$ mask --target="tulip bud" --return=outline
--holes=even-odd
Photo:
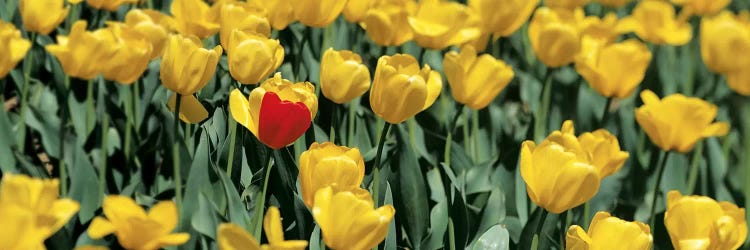
[[[513,69],[503,61],[495,58],[488,54],[477,56],[476,52],[472,46],[463,46],[460,54],[453,51],[447,53],[444,58],[443,63],[444,71],[450,85],[453,96],[456,101],[469,107],[475,110],[483,109],[492,102],[495,98],[511,81],[514,77]]]
[[[398,54],[391,56],[383,56],[379,58],[374,78],[370,95],[370,104],[374,113],[388,122],[392,124],[397,124],[402,122],[431,106],[440,94],[442,87],[442,78],[438,72],[434,71],[427,65],[420,69],[417,61],[414,57],[404,54]]]
[[[24,26],[27,31],[34,32],[44,35],[51,33],[68,15],[69,8],[64,6],[64,0],[18,0],[18,6]]]
[[[248,33],[254,33],[266,37],[270,37],[271,28],[264,9],[250,2],[228,2],[226,3],[219,3],[219,22],[221,26],[220,29],[220,43],[225,50],[229,51],[230,37],[235,29]]]
[[[580,39],[579,20],[583,20],[583,13],[580,8],[574,11],[563,9],[553,9],[542,7],[536,11],[532,20],[529,26],[529,38],[533,49],[538,59],[551,68],[555,68],[564,66],[573,62],[575,55],[580,51]]]
[[[692,14],[701,15],[711,15],[715,14],[719,12],[728,6],[731,2],[731,0],[672,0],[673,3],[683,6],[683,12]]]
[[[362,198],[357,196],[351,192],[334,192],[332,187],[328,187],[318,190],[315,194],[315,203],[312,210],[313,216],[320,228],[326,245],[333,249],[371,249],[384,240],[388,231],[388,227],[395,213],[395,208],[391,205],[385,205],[377,209],[373,209],[373,202],[370,197]]]
[[[169,8],[176,21],[176,29],[182,34],[186,36],[192,35],[201,39],[209,37],[213,35],[219,31],[220,27],[217,20],[213,20],[208,4],[201,0],[174,0]]]
[[[729,131],[729,124],[722,122],[713,122],[719,109],[714,105],[698,98],[686,97],[680,94],[673,94],[660,100],[658,96],[649,90],[644,90],[641,94],[641,98],[644,104],[635,111],[636,120],[654,144],[666,151],[675,150],[681,153],[690,152],[697,141],[709,137],[726,135]]]
[[[291,2],[288,0],[257,0],[253,2],[265,9],[268,15],[268,19],[272,28],[276,30],[282,30],[286,28],[290,22],[296,21],[295,20],[294,14]]]
[[[631,95],[638,85],[643,81],[647,69],[651,61],[652,55],[650,51],[646,45],[636,40],[631,39],[621,43],[609,45],[601,49],[584,47],[582,51],[587,51],[591,50],[591,52],[582,52],[591,56],[578,58],[575,67],[577,71],[588,83],[593,89],[603,96],[608,97],[625,98]]]
[[[129,3],[133,4],[139,2],[136,0],[86,0],[87,4],[91,7],[97,9],[103,9],[111,12],[115,12],[121,5],[125,3]]]
[[[110,33],[109,43],[117,44],[117,49],[112,58],[104,63],[103,68],[103,75],[105,79],[118,82],[124,84],[132,84],[144,73],[148,66],[151,56],[152,47],[150,42],[132,28],[120,23],[110,23],[106,30]]]
[[[381,46],[399,46],[413,38],[413,33],[411,28],[408,23],[408,18],[412,13],[416,11],[416,3],[409,0],[404,0],[400,1],[396,0],[378,5],[367,11],[363,19],[363,25],[369,37],[377,44]]]
[[[314,142],[307,151],[303,152],[299,161],[299,177],[303,201],[308,208],[312,208],[314,203],[314,196],[317,191],[326,187],[332,187],[335,192],[349,191],[357,195],[370,195],[366,191],[360,188],[361,183],[364,177],[364,160],[360,152],[357,148],[350,148],[342,146],[336,146],[335,144],[328,142],[321,144]]]
[[[487,34],[493,34],[497,37],[508,37],[521,27],[527,21],[538,4],[538,0],[469,0],[468,3],[472,10],[480,17],[482,24],[482,33]]]
[[[196,37],[188,37],[180,35],[170,37],[161,65],[160,77],[163,85],[167,88],[182,95],[191,95],[204,87],[213,76],[220,57],[222,53],[222,49],[219,45],[210,50],[202,48],[202,44]]]
[[[653,237],[651,234],[649,226],[639,221],[629,222],[610,215],[608,212],[598,212],[594,217],[589,227],[588,233],[577,225],[573,225],[568,229],[566,237],[566,249],[598,249],[621,250],[650,250],[653,243]]]
[[[667,195],[667,210],[664,215],[664,223],[670,237],[673,247],[677,250],[700,249],[737,249],[742,246],[747,237],[748,228],[745,215],[745,209],[728,202],[718,202],[706,196],[682,196],[679,191],[670,191]]]
[[[562,8],[572,10],[585,6],[591,0],[546,0],[545,2],[545,6],[552,8]]]
[[[654,0],[644,0],[637,5],[630,16],[623,18],[618,25],[617,29],[621,32],[633,32],[641,38],[649,42],[656,44],[665,44],[677,46],[686,44],[692,39],[692,30],[689,24],[684,21],[676,19],[674,7],[668,1]]]
[[[45,46],[47,51],[58,59],[64,71],[68,76],[88,80],[92,79],[102,73],[103,65],[95,62],[105,62],[111,59],[117,51],[119,46],[110,42],[105,31],[90,32],[86,31],[86,21],[77,21],[73,25],[69,36],[57,36],[58,43]]]
[[[256,84],[266,78],[278,68],[282,64],[284,57],[284,49],[280,44],[279,40],[270,39],[254,33],[248,33],[238,30],[234,30],[229,42],[228,53],[228,58],[229,70],[232,77],[245,84]]]
[[[23,38],[19,30],[17,30],[13,24],[0,21],[0,79],[4,78],[11,70],[15,68],[19,61],[23,59],[31,47],[31,42]]]
[[[408,18],[409,25],[414,33],[414,39],[417,44],[424,48],[440,50],[449,46],[462,44],[478,38],[481,34],[479,17],[471,9],[466,6],[456,2],[442,1],[421,1],[415,15]]]
[[[344,8],[347,1],[335,0],[289,0],[289,1],[293,7],[294,15],[302,24],[313,27],[320,28],[326,27],[330,24],[340,15]]]
[[[620,8],[624,6],[628,3],[632,1],[633,0],[593,0],[605,6],[615,8]]]
[[[363,64],[360,56],[348,50],[338,51],[329,48],[324,53],[320,66],[320,85],[323,95],[334,102],[340,104],[346,103],[364,94],[370,87],[370,73],[368,68]]]

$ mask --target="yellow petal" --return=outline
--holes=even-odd
[[[259,243],[247,232],[242,228],[234,224],[228,223],[220,224],[217,230],[217,240],[219,247],[219,249],[224,250],[260,250],[261,248]]]
[[[180,103],[180,120],[187,123],[194,124],[199,123],[208,118],[208,112],[198,100],[195,96],[191,95],[182,95]],[[178,94],[173,94],[169,101],[168,106],[173,113],[175,109],[176,95]]]
[[[95,239],[100,239],[106,236],[115,232],[116,228],[112,223],[105,219],[101,217],[95,217],[91,223],[88,229],[88,233],[91,238],[97,240]]]

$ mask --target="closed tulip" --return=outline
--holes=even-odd
[[[37,179],[22,175],[6,173],[3,177],[0,186],[0,215],[3,219],[3,225],[0,229],[0,249],[44,249],[44,241],[63,227],[79,211],[79,205],[75,200],[58,198],[59,188],[59,181],[55,179]]]
[[[408,41],[413,40],[413,32],[408,22],[408,17],[416,11],[416,3],[412,0],[392,0],[379,4],[367,11],[362,21],[362,23],[369,37],[377,44],[381,46],[399,46]]]
[[[620,43],[608,45],[600,49],[596,48],[590,48],[595,52],[590,52],[592,56],[578,58],[575,66],[576,70],[588,83],[593,89],[603,96],[611,98],[625,98],[629,96],[643,80],[647,69],[652,58],[652,54],[646,45],[634,39]],[[583,50],[589,50],[587,47]]]
[[[296,141],[309,127],[317,111],[318,103],[314,90],[314,86],[308,82],[292,83],[288,80],[281,78],[281,74],[277,73],[274,77],[267,80],[260,86],[252,90],[248,99],[238,90],[232,91],[230,95],[230,111],[234,119],[249,130],[263,143],[273,149],[280,149]]]
[[[128,4],[133,4],[138,2],[138,0],[86,0],[87,4],[91,7],[97,9],[103,9],[112,12],[117,11],[118,8],[123,4],[130,3]]]
[[[492,102],[495,98],[511,81],[514,77],[513,69],[503,61],[495,58],[488,54],[478,56],[475,50],[472,46],[464,46],[461,50],[460,54],[453,51],[447,53],[444,58],[443,63],[444,70],[454,98],[458,102],[464,104],[475,110],[483,109]]]
[[[666,151],[675,150],[682,153],[690,152],[697,141],[709,137],[726,135],[729,130],[729,124],[722,122],[713,122],[717,114],[718,108],[714,105],[698,98],[687,97],[680,94],[674,94],[661,99],[650,90],[644,90],[641,94],[641,98],[644,104],[635,111],[636,120],[654,144]]]
[[[392,124],[397,124],[402,122],[431,106],[440,94],[442,87],[442,78],[438,72],[434,71],[427,65],[420,69],[419,65],[416,59],[410,55],[402,54],[398,54],[391,56],[381,56],[378,61],[370,95],[370,104],[374,113],[388,122]]]
[[[605,129],[599,129],[593,132],[587,132],[578,136],[579,143],[581,144],[583,150],[590,155],[590,163],[599,170],[599,175],[601,179],[612,175],[620,170],[623,166],[625,162],[629,157],[629,153],[625,151],[621,151],[618,139],[608,131]],[[572,123],[570,127],[572,128]]]
[[[31,47],[31,42],[23,38],[19,30],[17,30],[13,24],[0,21],[0,79],[4,78],[11,70],[15,68],[19,61],[23,59]]]
[[[372,200],[369,196],[364,199],[350,192],[334,192],[332,187],[329,187],[319,190],[315,194],[315,203],[312,210],[313,216],[320,228],[326,245],[333,249],[343,249],[360,250],[371,249],[384,240],[388,231],[388,227],[395,213],[395,208],[391,205],[387,205],[374,209]]]
[[[187,233],[171,233],[177,227],[178,219],[178,214],[177,207],[173,201],[162,201],[157,203],[150,209],[148,213],[131,198],[129,197],[117,195],[111,195],[104,198],[102,208],[105,218],[97,216],[92,221],[87,231],[91,238],[97,240],[111,234],[115,235],[120,245],[126,249],[135,249],[154,250],[169,246],[175,246],[185,244],[191,236]]]
[[[727,82],[729,87],[733,90],[739,94],[746,96],[750,96],[750,71],[744,70],[740,70],[731,73],[727,75]]]
[[[211,36],[219,32],[220,26],[214,18],[212,18],[208,4],[201,0],[174,0],[169,8],[176,21],[176,29],[182,34],[187,36],[191,35],[203,39]]]
[[[740,15],[735,15],[728,11],[724,11],[717,15],[709,17],[704,17],[701,21],[700,31],[701,53],[704,64],[712,71],[719,74],[729,74],[738,71],[745,71],[750,64],[750,57],[737,55],[750,55],[750,22],[747,18],[747,12]]]
[[[57,36],[57,44],[52,44],[45,46],[46,50],[58,59],[64,72],[69,76],[86,80],[90,80],[96,77],[102,72],[103,68],[102,64],[96,62],[104,62],[108,61],[114,56],[118,49],[117,45],[110,42],[107,37],[108,31],[101,30],[94,32],[90,32],[86,31],[87,21],[78,21],[73,24],[69,36]]]
[[[672,0],[673,3],[683,6],[683,12],[688,13],[699,15],[710,15],[718,13],[725,8],[731,3],[731,0]]]
[[[624,6],[628,3],[632,1],[633,0],[593,0],[605,6],[615,8],[620,8]]]
[[[287,0],[255,0],[254,2],[262,7],[266,10],[271,27],[276,30],[282,30],[286,28],[289,24],[295,20],[293,9],[291,2]]]
[[[330,48],[324,52],[320,67],[320,85],[323,95],[334,102],[340,104],[346,103],[364,94],[370,87],[370,71],[362,62],[361,56],[349,50],[337,51]]]
[[[284,49],[279,40],[271,39],[265,37],[254,33],[248,33],[238,30],[234,30],[229,42],[228,53],[228,59],[229,71],[233,78],[245,84],[256,84],[270,75],[282,64],[284,57]]]
[[[538,59],[547,66],[553,68],[564,66],[573,62],[576,54],[580,51],[580,38],[579,21],[583,19],[583,13],[580,8],[574,11],[565,9],[552,9],[545,7],[541,7],[536,11],[532,20],[529,25],[528,33],[531,45]]]
[[[508,37],[521,27],[530,17],[533,11],[536,7],[539,1],[537,0],[469,0],[468,4],[480,18],[482,23],[482,33],[487,34],[493,34],[497,37]]]
[[[360,152],[357,148],[350,148],[342,146],[338,146],[330,142],[326,142],[322,144],[314,142],[309,149],[301,154],[299,162],[299,177],[303,201],[308,208],[312,208],[314,203],[314,198],[316,191],[331,186],[334,192],[348,191],[358,195],[369,195],[366,190],[360,188],[365,172],[364,160]]]
[[[117,50],[111,59],[104,62],[103,69],[103,75],[105,79],[118,82],[124,84],[131,84],[140,78],[147,68],[150,61],[152,48],[150,42],[139,33],[132,28],[121,23],[110,23],[107,30],[110,32],[110,43],[117,44]]]
[[[322,28],[327,26],[333,22],[341,13],[346,5],[347,1],[335,0],[291,0],[289,1],[293,8],[295,17],[304,25],[313,27]]]
[[[152,59],[160,57],[163,53],[169,37],[170,30],[175,28],[175,21],[172,17],[162,14],[161,12],[147,9],[133,9],[126,14],[125,19],[125,24],[133,29],[150,42],[152,47],[151,56]]]
[[[566,237],[566,250],[581,250],[596,249],[619,250],[650,250],[653,243],[653,238],[648,225],[638,221],[631,222],[612,216],[607,212],[598,212],[594,217],[587,232],[578,225],[573,225],[568,229]]]
[[[250,250],[273,249],[296,250],[302,250],[307,248],[307,241],[301,240],[284,240],[284,230],[278,208],[271,206],[266,212],[263,222],[264,231],[267,237],[269,244],[260,245],[256,239],[241,227],[235,224],[229,223],[220,224],[217,230],[217,240],[220,250]]]
[[[647,41],[658,45],[663,44],[678,46],[686,44],[692,39],[692,30],[690,26],[687,22],[676,19],[674,7],[668,1],[654,0],[644,0],[637,5],[630,16],[623,18],[618,25],[618,31],[625,32],[633,32],[641,38]]]
[[[683,196],[677,191],[670,191],[667,196],[667,210],[664,216],[664,223],[671,239],[672,245],[676,250],[685,250],[700,249],[713,250],[736,249],[743,245],[747,236],[748,228],[745,215],[745,209],[728,202],[718,202],[706,196]]]
[[[43,35],[47,35],[53,31],[68,15],[69,8],[64,6],[64,0],[18,0],[18,6],[24,26],[27,31],[38,33]]]
[[[344,18],[349,22],[353,23],[357,23],[361,21],[364,17],[367,12],[378,0],[348,0],[343,10]]]
[[[471,9],[466,6],[456,2],[442,1],[420,1],[416,14],[408,18],[408,22],[414,34],[414,40],[419,46],[430,49],[440,50],[449,46],[463,44],[477,38],[481,35],[480,22],[479,17]]]
[[[253,33],[261,36],[270,37],[271,27],[266,15],[265,9],[251,2],[227,2],[219,4],[219,22],[221,26],[220,31],[220,43],[225,50],[229,51],[230,37],[235,29],[248,33]]]
[[[573,10],[577,8],[582,7],[589,3],[590,0],[546,0],[545,2],[545,6],[552,8],[563,8]]]

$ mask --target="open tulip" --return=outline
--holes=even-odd
[[[91,32],[86,31],[87,21],[77,21],[72,26],[70,35],[66,37],[61,35],[57,37],[57,44],[50,44],[45,47],[47,51],[57,58],[62,66],[63,71],[69,76],[86,80],[90,80],[96,77],[103,71],[103,65],[95,62],[105,62],[110,60],[114,56],[118,49],[118,45],[111,43],[107,36],[112,34],[108,31],[102,30]]]
[[[13,24],[0,21],[0,79],[4,78],[11,70],[15,68],[19,61],[23,59],[31,47],[31,42],[23,38],[19,30],[17,30]]]
[[[106,61],[103,66],[103,75],[105,79],[118,82],[124,84],[131,84],[140,78],[147,68],[151,58],[151,53],[152,49],[151,44],[143,35],[139,33],[132,28],[121,23],[109,23],[109,27],[106,30],[110,32],[109,36],[110,43],[117,44],[117,50],[110,60]]]
[[[202,39],[209,37],[219,32],[220,26],[214,18],[212,18],[208,4],[201,0],[174,0],[169,8],[176,21],[176,28],[182,35],[192,35]]]
[[[546,0],[545,2],[545,6],[552,8],[563,8],[573,10],[577,8],[582,7],[589,3],[590,0]]]
[[[320,144],[314,142],[309,149],[301,154],[299,162],[299,177],[303,201],[308,208],[312,208],[314,203],[314,198],[316,191],[331,186],[334,192],[348,191],[358,195],[369,195],[366,190],[361,189],[360,185],[364,177],[365,170],[363,157],[357,148],[350,148],[342,146],[337,146],[331,142],[327,142]]]
[[[125,24],[132,28],[150,42],[152,46],[151,58],[153,59],[161,56],[163,53],[169,37],[169,31],[175,27],[175,21],[172,17],[165,15],[161,12],[147,9],[133,9],[126,14],[125,19]]]
[[[488,54],[478,56],[475,49],[471,45],[462,47],[460,54],[453,51],[447,53],[444,58],[443,63],[444,70],[454,98],[458,102],[466,105],[472,109],[477,110],[485,108],[511,81],[514,77],[513,69],[503,61],[495,58]]]
[[[577,72],[584,78],[593,89],[603,96],[608,97],[625,98],[629,96],[643,80],[647,69],[652,59],[652,54],[646,45],[636,40],[632,39],[620,43],[608,45],[602,48],[585,48],[582,50],[595,50],[592,52],[587,52],[588,56],[584,56],[577,58],[575,67]]]
[[[183,244],[189,240],[190,236],[188,233],[171,233],[177,227],[178,219],[178,212],[175,203],[171,201],[162,201],[157,203],[150,209],[148,213],[130,197],[115,195],[105,197],[102,207],[103,213],[108,218],[99,217],[95,217],[88,228],[88,234],[93,239],[99,239],[111,234],[115,234],[120,245],[126,249],[135,249],[154,250],[169,246],[174,246]]]
[[[374,113],[392,124],[397,124],[402,122],[431,106],[440,94],[442,87],[442,78],[438,72],[434,71],[427,65],[420,69],[419,65],[416,59],[410,55],[404,54],[398,54],[391,56],[383,56],[379,58],[374,78],[370,95],[370,104]]]
[[[605,6],[616,8],[619,8],[625,6],[625,5],[634,0],[593,0]]]
[[[566,250],[580,250],[597,249],[620,250],[650,250],[653,243],[653,238],[651,234],[649,226],[639,221],[629,222],[610,215],[608,212],[598,212],[594,217],[587,232],[577,225],[573,225],[568,229],[566,237]]]
[[[621,169],[625,162],[629,157],[629,153],[625,151],[620,151],[619,140],[605,129],[599,129],[593,132],[587,132],[580,135],[577,138],[582,150],[588,155],[589,162],[598,170],[600,178],[603,179],[615,173]],[[561,130],[563,134],[575,136],[575,130],[573,121],[567,119],[563,124]]]
[[[122,4],[129,3],[136,3],[139,1],[137,0],[86,0],[87,4],[91,7],[97,9],[103,9],[112,12],[117,11],[117,10]]]
[[[230,37],[235,29],[248,33],[252,33],[269,38],[271,31],[271,27],[266,15],[266,11],[258,5],[251,2],[225,2],[219,4],[220,43],[225,50],[230,51]]]
[[[581,52],[582,54],[587,52],[596,51],[607,45],[614,43],[618,38],[620,34],[617,30],[617,26],[619,22],[617,15],[612,12],[601,18],[594,16],[588,16],[583,19],[581,25]]]
[[[633,32],[641,38],[649,42],[656,44],[665,44],[677,46],[686,44],[692,39],[692,31],[691,27],[687,22],[676,19],[674,7],[669,2],[660,0],[644,0],[637,5],[630,16],[623,18],[618,25],[617,29],[621,32]]]
[[[271,206],[266,212],[264,218],[263,225],[269,244],[261,246],[256,239],[241,227],[231,223],[224,223],[220,225],[217,230],[217,240],[220,250],[249,250],[272,249],[297,250],[304,250],[307,246],[307,241],[301,240],[284,240],[284,231],[280,215],[278,208]]]
[[[530,17],[536,7],[538,0],[469,0],[468,4],[480,18],[482,23],[482,33],[487,34],[494,34],[495,36],[506,37],[510,36],[524,24]]]
[[[689,152],[699,140],[709,137],[726,135],[729,130],[729,124],[722,122],[713,122],[717,114],[718,108],[714,105],[698,98],[687,97],[680,94],[674,94],[661,99],[650,90],[645,90],[640,94],[644,105],[635,110],[636,120],[654,144],[665,151],[675,150],[682,153]]]
[[[330,48],[324,52],[320,67],[320,85],[323,95],[334,102],[340,104],[346,103],[364,94],[370,87],[370,71],[362,62],[361,56],[349,50],[336,51]]]
[[[741,71],[736,71],[727,75],[727,82],[729,87],[733,90],[739,94],[746,96],[750,96],[750,71],[744,70],[739,70]]]
[[[724,11],[717,15],[709,17],[705,17],[701,19],[700,33],[701,53],[704,64],[712,71],[719,74],[728,74],[746,70],[750,65],[750,57],[737,55],[750,55],[750,21],[747,17],[747,13],[739,15],[732,14],[730,11]]]
[[[367,12],[378,0],[348,0],[344,8],[343,12],[345,19],[349,22],[353,23],[357,23],[361,21],[364,17]]]
[[[230,95],[230,111],[234,119],[249,130],[263,143],[273,149],[280,149],[294,142],[311,126],[311,122],[317,112],[318,102],[314,90],[314,86],[308,82],[292,83],[288,80],[281,78],[281,74],[277,73],[274,77],[267,80],[260,86],[252,90],[248,99],[238,90],[232,91]]]
[[[573,10],[561,9],[552,9],[545,7],[540,7],[536,11],[532,20],[529,25],[529,29],[528,33],[531,45],[538,59],[550,68],[555,68],[567,65],[573,62],[576,55],[580,49],[580,41],[581,39],[579,25],[580,20],[583,20],[583,11],[580,9]]]
[[[737,249],[744,243],[747,236],[748,228],[745,215],[745,209],[728,202],[718,202],[706,196],[682,196],[679,191],[670,191],[667,196],[667,210],[664,216],[664,223],[672,242],[673,247],[678,250],[708,249],[706,250]]]
[[[315,203],[312,211],[314,219],[320,227],[326,245],[334,249],[343,249],[360,250],[371,249],[384,240],[388,231],[388,227],[395,213],[395,208],[391,205],[385,205],[376,209],[373,208],[373,200],[369,197],[362,198],[351,192],[334,192],[331,187],[318,190],[315,194]]]
[[[270,39],[258,34],[252,33],[247,33],[236,29],[233,32],[229,42],[228,48],[227,46],[229,71],[233,78],[245,84],[256,84],[265,79],[277,69],[282,64],[284,57],[284,49],[278,40]]]
[[[266,10],[271,27],[276,30],[282,30],[286,28],[289,24],[295,20],[292,4],[289,0],[256,0],[255,3],[261,6]]]
[[[377,44],[381,46],[399,46],[408,41],[413,39],[413,33],[408,21],[408,17],[416,11],[416,3],[411,0],[390,0],[377,5],[367,11],[362,21],[364,27],[369,37]]]
[[[302,24],[313,27],[322,28],[327,26],[333,22],[341,13],[346,5],[347,1],[335,0],[288,0],[293,7],[294,15]]]
[[[18,0],[18,6],[24,26],[26,30],[44,35],[51,33],[68,15],[69,8],[64,6],[64,0]]]
[[[64,226],[79,210],[79,203],[70,199],[58,199],[59,187],[59,181],[55,179],[46,180],[33,178],[23,175],[18,175],[6,173],[0,184],[0,215],[3,219],[3,225],[0,229],[0,249],[44,249],[44,241]]]
[[[715,14],[719,12],[730,4],[732,0],[672,0],[673,3],[683,6],[683,12],[692,14],[701,15],[710,15]]]
[[[424,48],[440,50],[449,46],[462,44],[478,38],[481,34],[480,23],[479,17],[471,9],[466,6],[456,2],[444,1],[420,1],[416,14],[408,18],[408,22],[414,34],[414,39],[417,44]]]

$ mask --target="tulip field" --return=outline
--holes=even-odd
[[[750,249],[746,208],[750,203],[750,0],[1,0],[0,5],[0,213],[0,250],[196,249],[375,250],[427,249],[712,250]]]

